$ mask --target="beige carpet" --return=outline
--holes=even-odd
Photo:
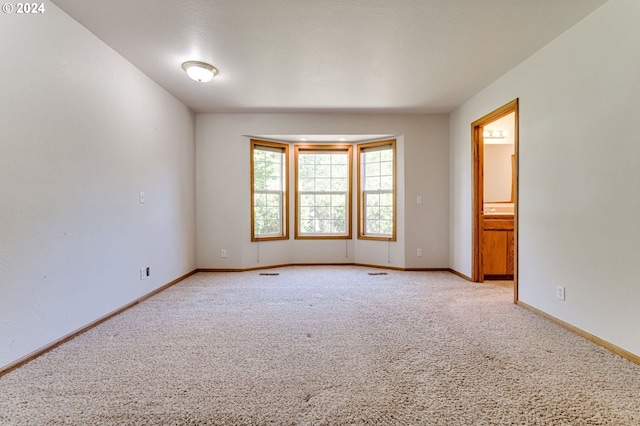
[[[280,276],[260,276],[259,271],[240,273],[200,273],[22,367],[0,378],[0,425],[590,425],[640,425],[640,367],[512,304],[512,290],[504,286],[469,283],[449,273],[402,272],[388,271],[388,275],[368,275],[380,271],[357,267],[290,267],[263,271]]]

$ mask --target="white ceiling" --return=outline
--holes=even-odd
[[[444,113],[449,112],[559,35],[607,0],[153,0],[52,0],[61,8],[167,90],[196,112],[361,112]],[[180,65],[186,60],[199,60],[212,63],[221,73],[209,83],[198,83],[188,79]]]

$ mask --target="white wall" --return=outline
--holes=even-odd
[[[194,118],[187,108],[52,4],[48,2],[45,14],[26,16],[0,14],[0,136],[0,367],[5,366],[182,275],[195,269],[195,163]],[[151,267],[151,277],[144,281],[139,280],[139,267]],[[146,192],[146,204],[138,204],[138,191]]]
[[[640,56],[636,54],[640,38],[640,2],[633,0],[611,0],[557,39],[460,107],[451,116],[451,266],[464,274],[471,274],[471,156],[470,123],[515,98],[520,98],[519,296],[520,300],[640,356],[640,333],[636,330],[640,319],[639,301],[640,209],[640,131],[636,121],[640,113]],[[556,286],[566,286],[566,301],[556,300]]]
[[[360,263],[409,268],[448,267],[448,172],[449,163],[448,140],[448,117],[443,115],[375,115],[285,114],[200,114],[196,118],[197,162],[197,248],[199,268],[236,269],[291,263]],[[265,134],[397,134],[398,179],[398,237],[395,243],[374,241],[350,240],[309,241],[293,239],[293,201],[290,210],[291,240],[254,243],[250,242],[250,186],[249,135],[261,135]],[[422,195],[425,203],[416,205],[416,195]],[[416,248],[423,248],[423,257],[416,257]],[[220,258],[220,249],[227,249],[227,258]],[[357,235],[354,218],[353,234]]]

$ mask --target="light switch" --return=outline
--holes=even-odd
[[[139,191],[139,202],[140,204],[144,204],[145,200],[145,193],[141,191],[140,193]]]
[[[423,197],[420,195],[419,194],[416,198],[417,205],[418,204],[422,204],[423,202]]]

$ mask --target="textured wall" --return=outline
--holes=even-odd
[[[316,262],[345,263],[355,262],[402,267],[448,267],[448,117],[443,115],[374,115],[288,114],[200,114],[197,118],[196,135],[197,145],[198,263],[199,268],[239,268],[288,263],[312,263]],[[375,241],[346,240],[313,241],[295,240],[250,243],[250,191],[249,136],[263,134],[398,134],[398,242],[391,243]],[[423,195],[424,203],[416,206],[416,195]],[[220,249],[227,249],[228,258],[220,258]],[[423,248],[423,257],[416,257],[416,248]],[[289,218],[293,227],[293,201]]]
[[[194,269],[195,261],[194,117],[188,109],[52,4],[47,4],[46,14],[32,16],[0,15],[0,140],[0,368]],[[151,267],[151,277],[142,282],[139,278],[139,267]],[[146,203],[139,204],[138,191],[145,191]]]
[[[456,110],[451,116],[451,165],[452,193],[451,266],[466,275],[471,271],[471,146],[469,133],[470,123],[515,98],[520,98],[519,252],[520,300],[636,354],[640,354],[640,337],[636,324],[640,323],[638,273],[638,256],[640,252],[640,197],[640,132],[635,119],[640,113],[640,57],[631,53],[640,39],[640,2],[626,0],[612,0]],[[566,302],[556,299],[556,286],[566,286]]]

